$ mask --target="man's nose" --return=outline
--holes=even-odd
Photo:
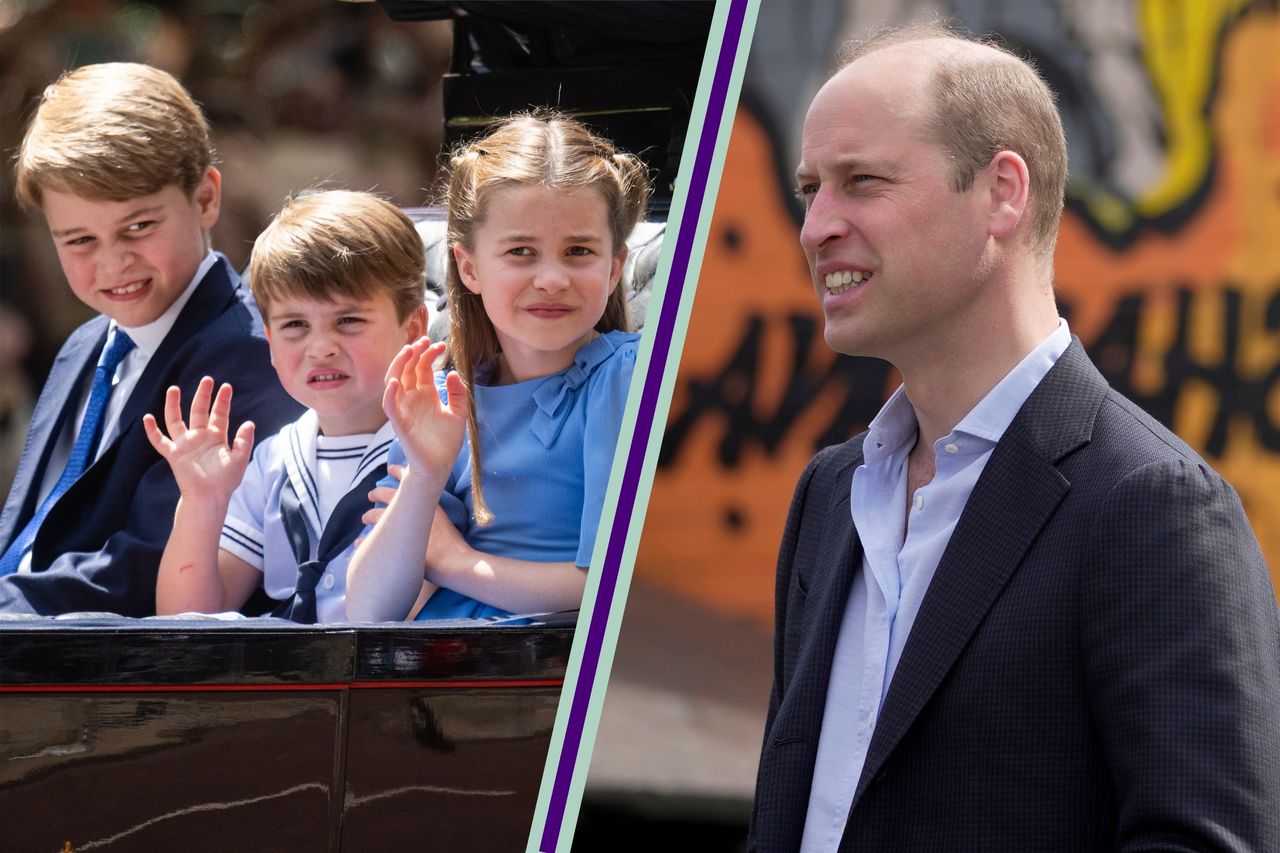
[[[811,254],[818,252],[830,241],[848,235],[851,226],[847,214],[838,203],[836,193],[823,187],[819,187],[810,200],[801,229],[801,243],[804,250]]]

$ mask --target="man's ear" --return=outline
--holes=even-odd
[[[623,270],[629,253],[629,248],[624,242],[619,251],[615,252],[611,265],[610,272],[610,293],[620,285]]]
[[[464,286],[470,291],[478,295],[480,291],[480,286],[476,272],[475,258],[462,244],[454,244],[453,249],[454,257],[459,276]]]
[[[998,239],[1006,238],[1014,233],[1027,212],[1030,189],[1029,170],[1023,158],[1015,152],[1003,150],[996,153],[984,171],[989,190],[989,232]]]
[[[210,165],[192,193],[192,200],[199,212],[201,228],[206,231],[212,228],[219,218],[221,195],[221,176],[219,171]]]

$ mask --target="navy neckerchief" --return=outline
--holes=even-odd
[[[317,618],[316,587],[328,564],[348,547],[363,530],[361,517],[372,505],[367,495],[387,473],[386,463],[377,466],[353,489],[344,496],[332,512],[322,532],[315,561],[310,559],[310,542],[308,528],[299,498],[290,479],[286,479],[280,495],[280,509],[283,526],[298,568],[294,594],[275,608],[271,615],[304,624],[314,624]]]

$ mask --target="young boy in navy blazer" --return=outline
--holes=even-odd
[[[36,407],[20,466],[0,519],[0,611],[51,614],[92,611],[137,616],[153,615],[156,577],[179,493],[168,465],[152,448],[141,425],[143,413],[161,414],[169,385],[193,395],[202,377],[215,372],[236,382],[235,418],[254,420],[268,435],[297,416],[300,407],[285,393],[271,367],[259,314],[226,259],[210,250],[209,231],[219,216],[221,184],[205,118],[182,86],[167,73],[140,64],[108,63],[73,70],[47,89],[26,132],[15,164],[18,201],[43,212],[68,282],[77,298],[101,314],[75,331],[60,351]]]

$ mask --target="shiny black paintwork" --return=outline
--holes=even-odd
[[[525,846],[572,636],[571,627],[293,627],[271,619],[234,623],[109,620],[67,622],[0,623],[0,834],[6,851],[100,850],[105,851],[243,851],[520,850]]]

